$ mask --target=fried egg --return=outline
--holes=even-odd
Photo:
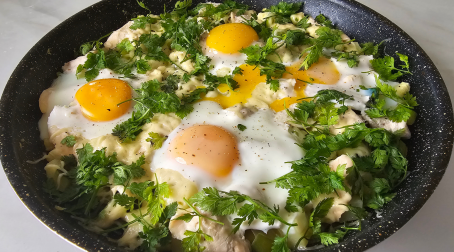
[[[87,83],[85,79],[79,79],[75,78],[75,66],[87,57],[81,57],[65,65],[63,73],[56,79],[50,88],[43,92],[40,98],[40,107],[44,114],[39,124],[42,138],[46,138],[48,133],[48,128],[67,129],[68,133],[74,135],[79,135],[87,139],[92,139],[106,134],[110,134],[112,130],[117,124],[130,119],[133,108],[131,100],[133,95],[133,91],[131,87],[139,87],[143,79],[130,80],[120,79],[120,75],[114,73],[108,69],[101,70],[98,76],[92,81]]]
[[[241,23],[226,23],[218,26],[212,29],[209,33],[202,37],[200,45],[201,45],[203,53],[211,59],[211,63],[213,67],[210,72],[215,75],[225,75],[232,71],[237,67],[244,64],[247,58],[246,55],[239,52],[240,50],[249,46],[257,42],[259,38],[255,30],[251,26]]]
[[[258,184],[262,182],[270,181],[291,171],[291,165],[286,161],[299,159],[303,155],[301,148],[296,145],[294,140],[280,122],[275,120],[275,113],[270,110],[261,110],[242,120],[231,111],[225,110],[217,103],[210,101],[202,101],[194,105],[194,111],[182,120],[181,124],[170,134],[162,147],[155,152],[151,165],[153,171],[159,168],[171,169],[180,172],[183,176],[197,184],[200,189],[207,187],[215,187],[223,191],[235,190],[260,200],[269,205],[278,205],[283,209],[288,194],[286,190],[274,187],[274,185]],[[247,127],[243,132],[238,129],[238,123]]]
[[[233,91],[225,84],[221,84],[218,88],[218,96],[205,97],[204,100],[215,101],[224,108],[228,108],[237,104],[245,104],[258,84],[266,81],[265,75],[260,75],[260,71],[258,67],[245,64],[247,57],[245,54],[238,52],[242,49],[254,44],[258,44],[263,45],[254,29],[250,26],[242,23],[228,23],[216,27],[200,40],[203,53],[210,58],[212,66],[211,73],[217,75],[223,76],[230,73],[234,69],[238,67],[242,69],[242,75],[237,74],[232,78],[239,83],[239,89]],[[277,100],[269,106],[276,112],[282,111],[285,107],[297,102],[300,99],[306,97],[304,90],[308,83],[329,84],[327,85],[335,84],[339,81],[341,75],[332,60],[321,56],[319,61],[311,66],[308,70],[300,71],[302,60],[286,63],[286,72],[282,78],[285,79],[293,79],[297,82],[294,87],[295,95]]]

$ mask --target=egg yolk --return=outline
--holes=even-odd
[[[315,63],[307,70],[299,70],[302,60],[286,68],[287,73],[282,76],[286,79],[296,79],[295,90],[296,96],[292,97],[288,97],[275,101],[268,106],[276,112],[281,111],[293,103],[297,103],[299,99],[306,97],[304,92],[307,82],[323,84],[334,84],[338,82],[340,75],[334,63],[329,59],[321,57],[319,61]],[[246,103],[251,96],[258,83],[266,82],[266,76],[264,75],[260,76],[260,72],[259,67],[247,65],[241,65],[242,75],[236,75],[232,78],[239,83],[239,88],[234,91],[231,90],[228,85],[224,84],[218,85],[218,91],[224,94],[213,97],[203,97],[202,100],[207,100],[216,102],[221,105],[224,109],[240,103]]]
[[[209,32],[206,43],[208,47],[215,49],[219,52],[232,54],[237,53],[240,49],[248,47],[253,42],[258,40],[259,38],[255,30],[251,26],[241,23],[228,23],[216,27]]]
[[[132,91],[128,84],[124,81],[117,79],[102,79],[98,80],[92,81],[82,86],[76,93],[75,97],[81,107],[82,114],[88,119],[94,121],[109,121],[118,118],[127,112],[131,106],[131,102],[126,102],[119,105],[118,104],[132,98]]]
[[[224,177],[230,174],[234,166],[239,161],[239,151],[238,151],[236,138],[224,128],[212,125],[195,125],[178,133],[178,134],[171,142],[168,150],[171,156],[175,158],[180,163],[197,167],[216,177]]]
[[[292,104],[297,103],[299,99],[306,97],[304,91],[308,83],[328,84],[330,85],[335,84],[340,80],[340,75],[336,67],[333,62],[329,58],[322,57],[307,70],[299,70],[302,63],[302,60],[292,65],[285,68],[288,73],[283,74],[283,78],[288,79],[295,79],[296,83],[294,88],[296,96],[292,97],[288,97],[278,100],[277,100],[270,104],[270,108],[277,112],[281,111]]]
[[[204,97],[203,100],[208,100],[216,102],[222,106],[223,108],[227,108],[235,105],[239,103],[246,103],[247,99],[251,97],[256,85],[267,80],[265,75],[260,76],[260,71],[258,67],[249,65],[242,65],[239,67],[243,70],[241,75],[236,75],[232,78],[239,83],[239,87],[236,91],[232,91],[227,84],[222,84],[218,86],[219,92],[224,93],[229,93],[226,95],[219,95],[215,97]]]

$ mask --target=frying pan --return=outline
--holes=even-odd
[[[53,204],[43,189],[42,184],[46,179],[43,168],[45,163],[29,164],[25,160],[34,160],[41,156],[45,148],[40,138],[37,123],[41,115],[38,105],[39,94],[49,87],[64,63],[74,58],[81,43],[94,40],[121,26],[135,16],[147,13],[133,1],[111,0],[98,3],[78,13],[55,28],[39,41],[21,61],[8,82],[0,102],[0,151],[3,167],[11,184],[22,201],[41,221],[64,238],[89,251],[124,251],[102,236],[88,232],[69,216],[55,209]],[[421,208],[438,184],[447,166],[452,148],[453,134],[453,113],[447,90],[440,75],[432,62],[420,47],[404,32],[388,20],[372,10],[354,1],[346,0],[306,0],[303,11],[313,16],[322,13],[331,19],[336,26],[350,36],[360,42],[372,41],[377,42],[387,39],[385,53],[392,55],[396,50],[409,56],[412,74],[402,79],[412,84],[412,92],[418,99],[420,105],[416,110],[419,118],[411,128],[413,136],[407,143],[409,150],[409,176],[397,189],[397,197],[383,208],[382,219],[373,215],[363,223],[363,230],[357,233],[352,232],[338,245],[320,249],[317,251],[363,251],[383,240],[402,226]],[[149,0],[144,3],[155,13],[162,13],[164,4],[171,8],[176,1]],[[240,1],[258,10],[280,2],[276,1]],[[202,1],[192,1],[196,4]]]

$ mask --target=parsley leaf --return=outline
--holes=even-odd
[[[347,64],[350,68],[357,67],[359,64],[359,57],[357,53],[358,52],[352,51],[354,52],[344,52],[336,51],[331,53],[331,56],[336,57],[338,61],[342,60],[343,59],[347,60]]]
[[[145,171],[140,167],[144,164],[145,164],[145,158],[142,154],[136,162],[134,162],[130,165],[119,164],[113,167],[114,173],[114,184],[117,185],[124,185],[128,183],[133,178],[137,178],[141,177],[145,175]]]
[[[62,157],[65,163],[65,168],[70,170],[65,174],[70,181],[70,185],[63,192],[57,191],[55,183],[48,183],[47,188],[56,201],[64,207],[66,211],[75,215],[85,217],[96,216],[100,210],[98,207],[100,203],[97,194],[100,189],[105,186],[111,185],[109,181],[109,176],[114,175],[114,183],[125,185],[132,179],[143,176],[146,172],[140,167],[144,162],[144,157],[140,157],[137,161],[129,165],[119,162],[116,157],[116,153],[107,156],[105,148],[94,151],[93,147],[87,143],[83,147],[76,150],[78,158],[78,163],[76,164],[74,157]],[[126,205],[127,199],[120,199]]]
[[[326,232],[319,233],[318,236],[320,237],[322,245],[328,246],[339,243],[339,239],[343,238],[347,232],[339,229],[334,233],[330,233]]]
[[[276,50],[283,45],[277,45],[271,37],[267,39],[265,46],[261,47],[257,45],[252,45],[246,48],[241,49],[240,52],[246,54],[247,58],[246,63],[250,65],[255,65],[260,67],[260,75],[266,75],[266,80],[267,84],[270,84],[270,90],[277,91],[279,87],[279,81],[273,78],[281,78],[286,71],[284,64],[274,62],[268,59],[267,60],[267,56],[272,54],[276,54]]]
[[[148,16],[143,16],[135,18],[132,18],[133,24],[129,27],[131,30],[144,29],[145,29],[147,24],[154,24],[159,20],[156,18],[154,18],[147,15]]]
[[[133,210],[136,199],[135,197],[130,197],[126,194],[115,194],[113,197],[114,201],[115,199],[115,204],[118,204],[125,207],[127,209],[131,211]]]
[[[300,10],[303,3],[291,3],[283,2],[284,1],[280,2],[276,5],[271,6],[269,9],[265,9],[264,12],[272,12],[274,16],[270,16],[274,18],[276,23],[287,23],[291,22],[290,17],[293,13],[294,14]]]
[[[378,53],[379,46],[383,43],[383,41],[376,45],[372,42],[370,42],[364,43],[360,45],[362,49],[361,48],[361,53],[363,53],[365,55],[371,55],[376,56]]]
[[[232,223],[234,226],[233,232],[238,231],[242,223],[246,221],[251,224],[254,219],[258,219],[272,226],[276,220],[277,220],[288,226],[295,226],[296,224],[286,222],[278,213],[279,211],[279,207],[272,209],[260,201],[253,199],[247,195],[241,194],[235,191],[223,192],[225,191],[220,191],[215,188],[207,187],[189,199],[189,202],[196,205],[202,210],[210,212],[214,215],[221,216],[229,215],[236,213],[239,217],[235,218]],[[237,204],[247,201],[248,202],[239,208]]]
[[[150,121],[153,114],[149,111],[151,110],[146,110],[143,114],[143,112],[132,111],[132,116],[128,120],[116,125],[112,131],[112,135],[119,137],[120,141],[125,143],[134,141],[138,135],[142,132],[142,126]]]
[[[230,0],[227,0],[215,7],[214,5],[210,4],[202,4],[201,7],[205,7],[205,10],[200,16],[214,19],[216,21],[220,21],[222,17],[229,15],[230,13],[235,11],[236,9],[236,15],[243,15],[241,14],[250,8],[247,5]]]
[[[370,60],[373,69],[379,74],[379,78],[385,81],[396,80],[396,79],[404,74],[412,74],[409,70],[408,56],[402,54],[398,54],[400,60],[405,64],[400,66],[403,69],[396,68],[395,65],[394,58],[390,56],[384,56],[383,58],[379,58]]]
[[[334,28],[334,27],[332,23],[327,17],[322,14],[320,14],[316,16],[315,21],[321,25],[331,28],[331,29]]]
[[[203,241],[213,241],[212,237],[205,233],[200,229],[198,229],[198,230],[194,232],[194,231],[187,230],[183,233],[186,237],[182,239],[182,245],[185,251],[203,251],[207,248],[200,245]]]
[[[257,14],[252,14],[251,19],[247,20],[244,21],[244,23],[250,26],[256,31],[260,38],[264,40],[265,41],[272,36],[272,29],[266,26],[266,22],[259,23],[257,20]]]
[[[175,218],[177,220],[182,220],[186,222],[191,221],[195,216],[199,217],[199,221],[198,230],[194,232],[187,229],[184,234],[186,237],[182,241],[183,248],[187,251],[202,251],[206,248],[200,245],[204,241],[213,241],[213,238],[209,235],[203,232],[202,228],[201,223],[204,219],[214,222],[221,225],[225,224],[209,217],[202,215],[187,199],[183,198],[184,202],[188,204],[188,206],[194,211]]]
[[[161,134],[153,132],[149,132],[149,136],[151,136],[145,140],[148,142],[150,142],[153,147],[153,149],[157,150],[157,149],[161,148],[163,143],[167,138],[167,136],[162,136]]]
[[[286,235],[282,237],[276,236],[273,243],[271,250],[273,252],[290,252],[290,250],[287,243],[288,243],[288,235]]]
[[[75,136],[71,135],[69,135],[67,136],[61,140],[61,144],[63,144],[67,146],[68,147],[73,147],[76,143],[77,142]]]
[[[235,74],[242,75],[243,75],[243,69],[241,69],[241,68],[237,66],[238,67],[234,67],[236,68],[232,71],[232,75],[237,75]]]
[[[247,127],[246,126],[242,124],[238,124],[237,126],[240,131],[243,131],[247,129]]]
[[[312,43],[313,45],[303,51],[303,54],[308,52],[304,59],[303,64],[302,62],[301,68],[306,70],[322,56],[323,48],[332,48],[336,46],[344,43],[341,37],[342,31],[334,29],[327,27],[320,27],[316,30],[317,38],[313,39]]]
[[[130,39],[126,38],[121,41],[121,42],[116,45],[117,50],[122,53],[127,53],[135,49],[134,45],[128,40]]]
[[[365,111],[369,117],[373,118],[388,117],[392,121],[396,122],[400,122],[409,120],[413,113],[413,108],[418,105],[414,96],[408,93],[402,97],[398,96],[395,88],[391,86],[380,81],[376,75],[375,77],[377,86],[373,91],[370,99],[366,105],[370,108]],[[380,94],[399,103],[396,108],[392,109],[384,109],[386,102],[383,98],[380,98]]]

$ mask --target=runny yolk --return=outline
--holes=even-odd
[[[171,142],[168,150],[170,155],[176,159],[180,163],[194,166],[199,168],[216,177],[224,177],[230,174],[234,166],[239,161],[239,151],[238,151],[236,138],[224,128],[212,125],[195,125],[178,133],[178,134]]]
[[[298,99],[306,97],[304,91],[307,84],[305,81],[312,83],[327,84],[334,84],[338,82],[340,75],[336,67],[332,61],[326,58],[322,57],[318,62],[314,64],[307,70],[299,71],[302,60],[286,68],[287,73],[283,74],[283,78],[296,80],[295,89],[296,96],[277,100],[270,104],[270,108],[277,112],[280,111],[292,104],[298,102]],[[247,65],[241,65],[242,75],[236,75],[232,78],[239,83],[239,88],[233,91],[225,84],[218,85],[218,91],[224,94],[213,97],[203,97],[203,100],[207,100],[216,102],[221,105],[224,109],[240,103],[246,103],[251,96],[258,83],[265,82],[267,81],[265,75],[260,76],[260,72],[259,67]]]
[[[232,54],[237,53],[240,49],[248,47],[253,42],[258,40],[259,38],[255,30],[251,26],[241,23],[230,23],[226,24],[220,25],[214,28],[209,32],[206,43],[208,47],[215,49],[219,52]]]
[[[127,112],[131,106],[131,102],[126,102],[119,105],[118,104],[132,98],[132,94],[131,89],[126,82],[118,79],[101,79],[89,82],[81,87],[76,93],[75,97],[81,107],[82,114],[88,119],[94,121],[109,121],[118,118]]]
[[[290,79],[295,79],[296,83],[294,88],[296,95],[295,97],[288,97],[278,100],[274,101],[270,106],[270,108],[277,112],[281,111],[292,104],[297,103],[299,99],[306,97],[304,91],[308,83],[329,84],[334,84],[338,82],[340,78],[340,75],[336,67],[333,62],[329,58],[322,57],[307,70],[299,71],[302,61],[300,61],[286,68],[287,73],[283,74],[283,78]]]
[[[215,97],[210,98],[208,97],[204,97],[203,100],[208,100],[216,102],[222,106],[223,108],[227,108],[235,105],[239,103],[246,103],[247,99],[251,97],[252,93],[256,86],[258,84],[266,81],[266,76],[260,76],[260,72],[259,68],[255,66],[246,65],[242,65],[239,67],[243,70],[241,75],[237,74],[232,78],[239,83],[239,88],[234,91],[231,90],[228,85],[222,84],[218,86],[218,90],[222,93],[228,95],[218,95]]]

